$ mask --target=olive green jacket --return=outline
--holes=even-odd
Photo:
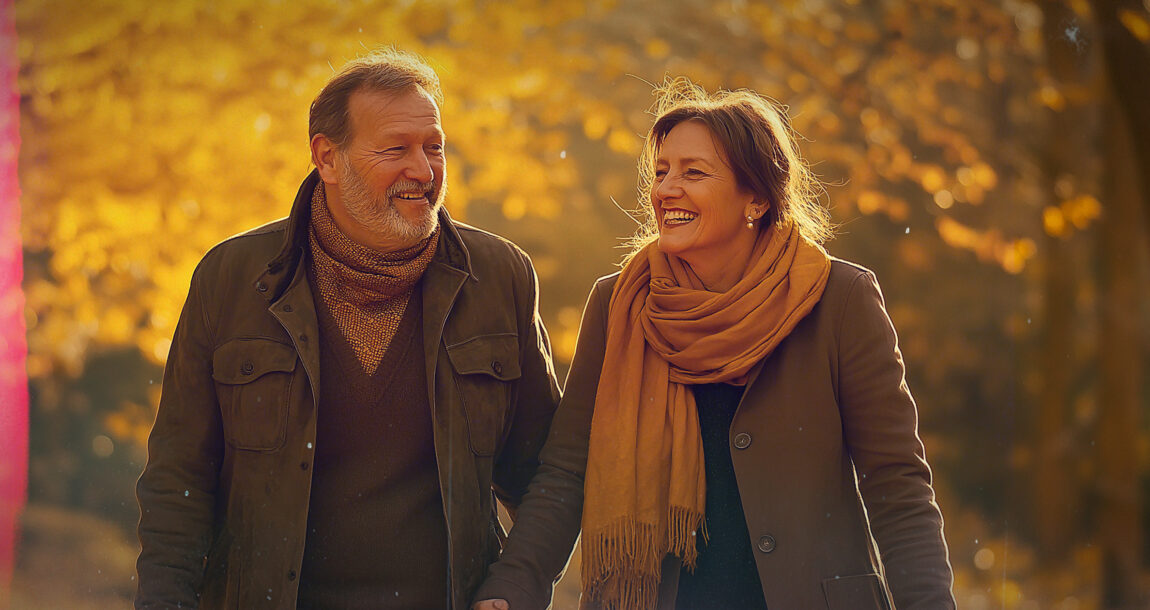
[[[196,269],[167,361],[158,415],[150,437],[148,463],[137,485],[140,510],[137,608],[294,609],[305,539],[318,401],[321,387],[317,314],[306,274],[309,209],[318,176],[314,171],[300,188],[289,217],[222,242],[208,253]],[[506,240],[456,222],[441,213],[443,230],[437,250],[418,287],[422,292],[422,326],[427,386],[409,391],[426,391],[433,411],[434,439],[449,547],[446,563],[454,608],[465,608],[500,549],[503,532],[497,521],[493,493],[512,509],[518,504],[533,473],[559,397],[548,338],[537,311],[537,279],[527,255]],[[378,523],[378,527],[404,527],[401,523]]]
[[[952,573],[929,469],[918,433],[916,406],[907,387],[895,333],[873,273],[836,258],[820,302],[752,372],[731,425],[729,446],[752,549],[767,606],[773,610],[878,610],[886,608],[929,610],[953,608]],[[549,604],[553,580],[562,570],[579,531],[588,441],[599,375],[603,365],[610,297],[618,275],[601,278],[590,293],[580,329],[577,349],[538,472],[525,499],[501,560],[494,567],[475,599],[508,598],[512,610],[535,610]],[[670,555],[663,562],[658,608],[674,609],[681,563]]]

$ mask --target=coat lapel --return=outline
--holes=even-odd
[[[446,211],[441,209],[439,218],[442,229],[439,246],[421,281],[423,308],[423,340],[428,396],[434,415],[435,407],[435,373],[439,349],[448,317],[465,282],[471,274],[468,254],[456,229]]]

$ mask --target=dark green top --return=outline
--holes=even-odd
[[[700,546],[698,565],[692,574],[684,567],[681,572],[675,606],[681,609],[767,609],[755,562],[730,453],[730,427],[743,392],[743,387],[719,383],[692,386],[697,406],[705,461],[706,491],[705,517],[709,543]]]

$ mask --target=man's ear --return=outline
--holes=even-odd
[[[319,133],[312,136],[311,143],[312,160],[316,167],[322,180],[328,185],[338,185],[338,173],[336,169],[336,146],[326,135]]]

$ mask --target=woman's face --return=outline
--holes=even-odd
[[[763,213],[755,203],[753,194],[740,187],[723,151],[719,149],[709,130],[703,123],[688,119],[673,127],[664,140],[655,161],[655,176],[652,186],[651,199],[659,232],[659,248],[666,254],[675,255],[689,263],[728,260],[752,248],[757,232],[747,228],[747,216],[751,215],[756,221]]]

